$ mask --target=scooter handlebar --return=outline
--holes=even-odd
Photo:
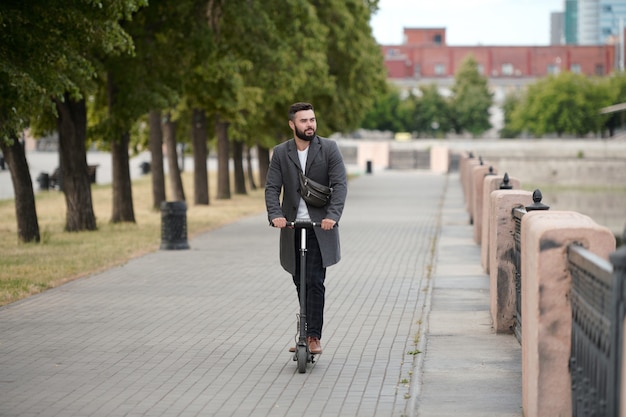
[[[316,222],[305,220],[298,220],[296,221],[288,221],[286,224],[287,227],[296,228],[320,227],[321,227],[321,222]],[[270,224],[271,227],[275,227],[271,222]],[[338,227],[336,223],[334,227]]]
[[[321,227],[321,223],[320,222],[316,222],[304,220],[296,220],[298,221],[287,222],[287,226],[289,227],[298,228],[319,227]]]

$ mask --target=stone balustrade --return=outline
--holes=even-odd
[[[589,217],[573,211],[536,210],[526,212],[521,219],[521,229],[516,232],[516,223],[512,212],[517,208],[531,207],[534,193],[521,189],[521,180],[498,173],[498,168],[470,154],[463,154],[459,161],[459,173],[470,221],[474,229],[474,240],[481,248],[481,265],[490,278],[491,314],[494,332],[512,334],[516,315],[516,256],[520,257],[521,293],[522,398],[524,415],[530,417],[572,416],[572,389],[569,368],[572,328],[572,310],[570,302],[571,277],[567,262],[567,249],[570,244],[580,245],[606,261],[616,249],[616,238],[609,229],[596,223]],[[616,405],[612,416],[626,416],[626,400]],[[515,233],[520,233],[521,247],[520,254],[516,255],[514,237]],[[616,394],[616,398],[626,398],[626,382],[618,384],[622,392]],[[626,374],[626,366],[622,366],[620,376],[623,381]],[[618,326],[626,326],[622,318]],[[626,352],[626,344],[618,345]]]

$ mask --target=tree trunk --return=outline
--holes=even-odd
[[[253,190],[257,189],[256,183],[254,177],[254,170],[252,160],[252,149],[251,147],[247,147],[246,157],[247,163],[248,180],[250,184],[250,188]]]
[[[130,139],[130,133],[127,131],[123,132],[118,132],[119,136],[113,139],[111,145],[112,171],[112,181],[113,203],[111,221],[112,223],[131,222],[135,222],[132,192],[132,187],[130,173],[128,152]],[[108,97],[109,115],[113,114],[116,105],[117,87],[112,73],[108,73],[107,88]]]
[[[86,140],[87,118],[85,100],[75,101],[66,93],[63,101],[55,100],[56,106],[59,116],[57,120],[57,126],[59,137],[60,171],[63,183],[63,190],[65,197],[67,209],[65,231],[97,230],[96,222],[91,195],[91,184],[87,165],[85,144]]]
[[[270,154],[269,149],[257,144],[257,154],[259,169],[260,188],[265,188],[267,174],[269,169],[270,158]]]
[[[9,144],[0,138],[0,148],[2,152],[9,169],[14,190],[18,237],[21,242],[40,242],[40,236],[32,180],[25,154],[24,147],[17,137],[13,137],[13,144]]]
[[[152,194],[153,200],[153,209],[160,210],[161,204],[166,198],[163,160],[163,151],[162,147],[163,143],[162,122],[162,115],[160,110],[152,110],[149,115],[149,147],[151,155]]]
[[[206,116],[204,110],[195,108],[193,111],[192,120],[192,137],[193,147],[194,169],[194,205],[210,205],[207,163],[208,152],[207,147],[207,125]]]
[[[124,222],[135,222],[131,180],[130,178],[129,159],[128,153],[130,138],[130,132],[125,132],[120,136],[119,140],[114,140],[112,144],[112,162],[113,212],[111,222],[115,223]]]
[[[164,134],[166,146],[169,172],[170,185],[174,200],[175,201],[185,201],[185,197],[177,155],[176,142],[176,123],[171,120],[171,115],[168,114],[164,123]]]
[[[233,147],[234,172],[235,188],[235,194],[247,194],[246,186],[245,181],[245,175],[243,165],[243,161],[244,157],[243,152],[244,145],[243,142],[235,141]]]
[[[221,199],[231,199],[230,186],[229,162],[230,156],[228,132],[229,123],[220,119],[220,115],[216,115],[216,128],[218,160],[218,189],[216,198]]]

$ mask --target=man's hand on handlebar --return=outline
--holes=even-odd
[[[336,222],[334,220],[325,218],[321,222],[321,228],[324,230],[331,230],[336,224]]]
[[[287,222],[286,218],[282,217],[278,218],[276,218],[272,220],[272,223],[273,227],[279,228],[283,228],[287,226]]]

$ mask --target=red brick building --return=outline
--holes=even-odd
[[[381,45],[389,78],[399,80],[439,79],[453,77],[464,59],[471,54],[478,63],[480,72],[492,79],[539,78],[565,70],[588,75],[607,75],[615,69],[616,45],[579,46],[573,45],[534,46],[446,46],[446,28],[404,28],[404,43],[400,45]]]

